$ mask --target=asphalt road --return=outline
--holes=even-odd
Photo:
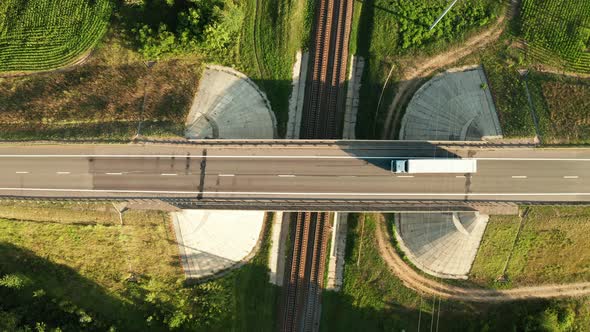
[[[443,148],[424,143],[372,143],[360,142],[346,145],[270,146],[251,146],[201,145],[192,147],[155,145],[110,145],[100,146],[66,145],[0,146],[0,195],[33,196],[89,196],[110,197],[117,196],[230,198],[235,197],[260,198],[335,199],[384,199],[401,200],[408,199],[530,201],[590,201],[590,149],[517,149]],[[400,176],[389,172],[390,159],[404,157],[458,157],[478,158],[478,172],[474,174],[411,174]]]

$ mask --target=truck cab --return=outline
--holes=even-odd
[[[394,173],[407,173],[407,160],[392,160],[391,163],[391,172]]]

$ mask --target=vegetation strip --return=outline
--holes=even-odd
[[[391,237],[386,229],[386,223],[381,217],[375,230],[380,253],[392,272],[403,281],[406,286],[419,292],[437,296],[447,299],[474,302],[504,302],[518,300],[538,298],[552,298],[590,295],[590,282],[584,282],[556,285],[546,285],[516,288],[507,290],[489,290],[456,286],[435,281],[416,272],[402,260],[393,247]]]

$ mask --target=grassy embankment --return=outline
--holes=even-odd
[[[590,209],[586,207],[561,207],[538,206],[530,208],[528,215],[524,220],[521,232],[513,248],[513,244],[519,225],[519,216],[492,216],[489,222],[471,272],[471,280],[478,284],[493,287],[509,287],[540,284],[545,283],[563,283],[590,280]],[[497,283],[495,279],[502,275],[505,265],[508,283]]]
[[[84,312],[92,319],[79,326],[107,331],[110,326],[126,331],[139,331],[168,329],[174,326],[182,330],[228,331],[244,329],[269,332],[274,326],[276,289],[269,284],[266,265],[269,243],[267,239],[252,262],[220,279],[195,286],[184,285],[174,234],[171,230],[167,213],[151,211],[128,211],[124,213],[124,224],[120,226],[117,214],[110,204],[92,203],[14,203],[0,202],[0,278],[14,273],[27,281],[25,287],[13,293],[0,287],[0,293],[8,296],[0,304],[0,314],[8,325],[16,316],[16,326],[35,326],[35,322],[45,322],[47,327],[64,326],[68,322],[54,311],[34,311],[39,308],[51,308],[52,303],[59,303],[59,308],[71,307],[78,308],[75,313]]]
[[[48,0],[34,0],[30,1],[10,0],[0,2],[0,55],[0,72],[20,72],[46,70],[66,65],[74,61],[94,46],[106,32],[112,9],[112,3],[108,0],[99,0],[88,2],[69,0],[54,1]]]
[[[376,215],[367,214],[362,232],[362,215],[353,215],[349,220],[349,229],[347,243],[344,282],[342,291],[338,293],[325,291],[323,297],[321,331],[388,331],[397,330],[416,331],[420,320],[421,330],[429,330],[431,324],[438,325],[440,331],[467,331],[552,330],[559,328],[572,328],[576,330],[588,330],[590,323],[587,318],[589,304],[587,299],[552,301],[532,301],[503,304],[477,305],[442,300],[440,307],[440,317],[438,301],[428,296],[422,296],[405,287],[402,282],[391,274],[379,254],[374,234]],[[360,246],[362,245],[360,264],[357,264]]]
[[[244,27],[240,36],[238,64],[238,68],[243,71],[256,82],[267,95],[277,118],[279,136],[284,138],[288,116],[288,104],[291,91],[292,68],[297,50],[306,47],[313,18],[312,2],[308,0],[285,0],[273,1],[249,0],[244,3]]]
[[[401,81],[404,70],[422,60],[427,56],[440,52],[460,42],[472,34],[489,26],[497,18],[504,6],[496,1],[484,0],[468,3],[459,3],[431,33],[426,30],[448,3],[444,1],[429,2],[424,0],[419,2],[403,0],[390,1],[380,0],[363,1],[356,2],[351,37],[351,53],[365,57],[366,62],[361,85],[357,137],[362,138],[380,137],[388,107],[392,100],[397,86]],[[394,69],[386,88],[377,113],[377,108],[383,86],[393,65]]]
[[[172,59],[158,62],[149,69],[135,53],[129,50],[113,35],[98,48],[92,58],[86,64],[64,71],[38,74],[22,77],[0,79],[0,139],[14,140],[43,139],[102,139],[127,141],[137,134],[139,122],[142,122],[141,132],[142,136],[173,137],[183,135],[185,119],[197,87],[201,62],[197,59]]]

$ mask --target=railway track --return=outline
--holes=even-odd
[[[323,284],[328,236],[330,229],[330,213],[316,212],[302,212],[296,214],[292,229],[293,239],[293,250],[291,254],[290,264],[286,278],[286,284],[285,298],[283,306],[283,315],[281,319],[281,330],[286,332],[303,331],[315,331],[319,328],[321,297],[321,292]]]
[[[353,0],[320,0],[316,7],[316,15],[307,85],[305,95],[300,137],[304,139],[331,139],[340,138],[341,133],[345,95],[344,87],[346,78],[349,40],[353,8]],[[321,294],[323,286],[328,237],[330,230],[330,213],[322,212],[298,212],[293,223],[293,244],[289,266],[286,272],[285,288],[282,309],[283,314],[280,320],[281,331],[289,332],[300,331],[318,331],[321,311]]]
[[[325,138],[340,138],[345,96],[344,86],[346,78],[349,40],[353,7],[353,0],[322,0],[317,5],[315,26],[313,32],[313,38],[308,78],[308,83],[306,87],[303,115],[301,127],[300,138],[320,139]]]

